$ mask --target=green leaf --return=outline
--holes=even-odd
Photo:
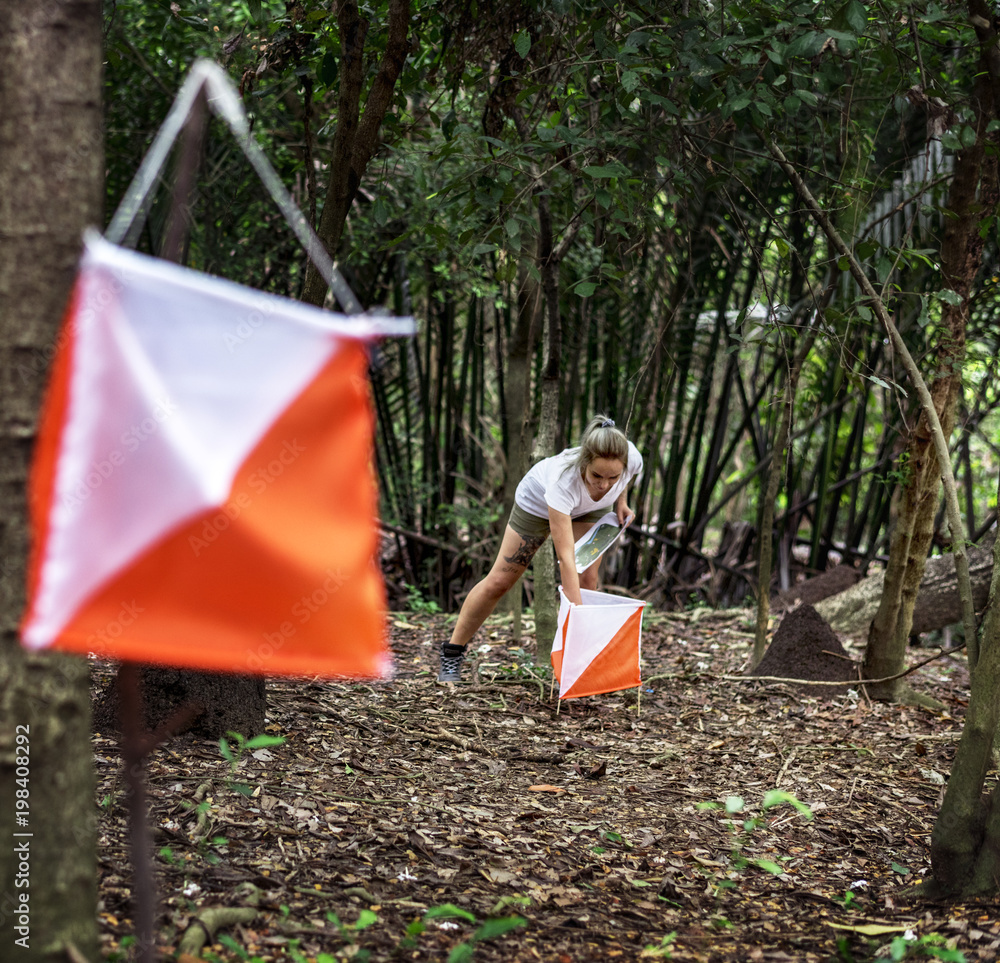
[[[472,945],[468,943],[460,943],[452,949],[448,957],[447,963],[467,963],[472,960],[474,951]]]
[[[623,176],[628,174],[628,170],[622,165],[615,166],[609,165],[591,165],[583,168],[583,172],[588,175],[595,178],[607,178]]]
[[[531,37],[527,30],[522,30],[516,36],[514,40],[514,46],[517,53],[522,59],[526,57],[531,48]]]
[[[522,917],[515,915],[507,917],[487,920],[476,930],[473,936],[473,941],[480,941],[494,939],[526,924],[526,920]]]
[[[813,814],[809,807],[800,801],[791,793],[779,790],[771,790],[765,794],[762,803],[762,809],[766,810],[785,803],[789,804],[808,819],[811,819]]]
[[[867,25],[867,12],[863,4],[857,0],[850,0],[841,11],[844,17],[846,24],[857,34],[863,33]]]
[[[441,122],[441,130],[443,135],[447,141],[451,140],[454,134],[455,127],[457,126],[457,118],[454,109],[450,109]]]
[[[430,908],[424,915],[424,919],[453,918],[460,918],[472,923],[476,923],[476,917],[468,911],[449,903]]]
[[[362,930],[372,925],[378,921],[378,917],[376,913],[368,909],[362,909],[359,915],[358,919],[354,925],[354,930]]]
[[[866,260],[874,255],[878,251],[880,246],[877,241],[869,239],[861,242],[857,245],[856,252],[856,256],[861,260]]]
[[[219,745],[220,753],[226,761],[233,762],[235,757],[230,748],[228,741],[222,736],[219,741]]]
[[[962,297],[956,291],[948,289],[942,289],[942,290],[935,292],[935,297],[953,306],[959,306],[962,302]]]
[[[247,742],[245,747],[250,750],[261,748],[279,746],[284,744],[286,740],[285,737],[261,734],[254,737]]]
[[[339,64],[336,54],[331,50],[327,50],[322,59],[318,71],[318,78],[321,84],[325,87],[333,87],[336,83],[338,74]]]
[[[941,135],[941,143],[944,148],[949,150],[956,151],[961,149],[961,141],[954,131],[948,130]]]
[[[891,862],[891,868],[894,873],[901,875],[910,875],[910,870],[906,867],[896,862]]]
[[[586,281],[581,281],[574,288],[574,293],[581,297],[588,297],[594,294],[597,287],[596,282]]]
[[[973,147],[976,143],[977,138],[976,131],[971,126],[965,125],[960,132],[960,141],[963,147],[967,149]]]
[[[779,865],[771,861],[763,859],[758,859],[754,861],[756,866],[775,875],[782,875],[784,871]]]
[[[622,85],[626,91],[630,93],[634,91],[639,84],[640,80],[639,76],[635,71],[629,70],[625,70],[622,74],[621,81]]]
[[[738,95],[731,101],[727,105],[729,110],[734,113],[744,109],[750,105],[752,99],[749,93],[744,92]]]
[[[263,20],[262,0],[248,0],[248,7],[251,17],[256,24],[261,24]]]
[[[826,39],[825,34],[818,31],[813,31],[801,35],[791,42],[785,50],[786,57],[800,56],[808,58],[814,56],[820,52]]]
[[[742,797],[736,795],[727,797],[725,804],[726,813],[731,815],[739,813],[743,811],[745,807],[745,803]]]

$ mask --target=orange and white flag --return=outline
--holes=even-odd
[[[556,634],[553,642],[551,658],[555,675],[559,682],[560,699],[600,694],[638,686],[640,682],[641,624],[644,602],[581,589],[581,605],[573,605],[566,598],[560,585],[560,607]]]
[[[384,588],[376,562],[377,526],[366,342],[380,336],[412,333],[412,320],[365,316],[348,318],[129,251],[89,236],[60,338],[41,424],[29,494],[34,540],[22,637],[24,646],[208,670],[332,676],[383,676],[390,664],[384,638]]]

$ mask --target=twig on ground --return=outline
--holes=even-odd
[[[816,686],[852,687],[872,685],[893,681],[911,674],[918,669],[940,658],[950,655],[965,646],[964,642],[947,650],[942,649],[933,655],[896,674],[876,679],[858,679],[846,681],[826,681],[770,676],[724,675],[712,676],[712,678],[729,681],[761,681],[783,683],[793,683],[797,685]]]

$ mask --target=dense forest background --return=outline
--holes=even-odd
[[[382,345],[373,358],[378,468],[394,598],[427,601],[448,612],[488,563],[516,482],[531,457],[574,443],[591,413],[605,411],[625,427],[647,460],[633,503],[640,523],[605,577],[664,606],[739,604],[757,593],[757,534],[783,412],[790,411],[773,509],[774,590],[843,559],[863,571],[886,555],[918,399],[871,302],[768,148],[777,143],[871,280],[928,381],[953,330],[942,317],[949,306],[961,305],[966,345],[955,359],[962,380],[950,440],[967,529],[974,541],[989,526],[998,458],[996,211],[978,198],[972,206],[981,251],[964,289],[941,266],[950,224],[962,217],[949,193],[956,157],[978,151],[995,164],[997,125],[977,104],[977,39],[965,7],[944,3],[679,3],[647,9],[643,4],[490,2],[331,4],[307,2],[105,4],[107,211],[113,212],[194,56],[217,58],[238,83],[256,134],[322,235],[324,208],[339,203],[345,215],[332,247],[363,304],[417,316],[418,337]],[[189,198],[185,260],[193,266],[298,298],[309,283],[302,253],[227,131],[211,125],[204,139],[202,176]],[[156,254],[168,237],[172,194],[168,184],[153,206],[138,246]],[[405,57],[390,95],[376,104],[397,17],[408,12]],[[938,511],[933,551],[950,542]]]
[[[926,705],[903,685],[913,609],[928,555],[949,555],[960,588],[966,548],[995,526],[998,465],[997,205],[1000,200],[1000,36],[995,12],[984,0],[893,2],[572,3],[385,0],[203,2],[56,0],[42,5],[0,4],[0,180],[5,228],[0,231],[0,437],[3,463],[1,712],[32,731],[32,824],[39,877],[56,881],[31,909],[37,930],[53,934],[46,960],[97,947],[91,889],[95,859],[88,665],[21,651],[16,640],[28,539],[23,496],[42,388],[84,223],[95,221],[103,176],[105,222],[112,215],[195,58],[212,57],[233,77],[260,142],[366,308],[415,316],[417,337],[383,343],[371,355],[384,566],[393,607],[451,612],[491,558],[517,481],[530,461],[574,443],[590,415],[602,410],[624,427],[646,458],[633,503],[638,521],[605,572],[609,589],[633,592],[662,608],[758,603],[754,664],[767,643],[769,594],[842,561],[859,573],[885,568],[859,674],[866,700]],[[132,239],[139,249],[289,297],[334,305],[230,133],[213,121],[193,127]],[[990,605],[965,597],[962,620],[970,681],[963,725],[929,844],[933,896],[995,896],[1000,870],[1000,807],[994,799],[1000,675],[1000,564],[995,564]],[[0,741],[0,772],[15,772],[13,725]],[[423,685],[426,638],[411,638],[414,678]],[[536,605],[536,656],[544,639]],[[0,867],[11,880],[12,850]]]

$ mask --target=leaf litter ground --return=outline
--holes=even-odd
[[[446,616],[405,614],[389,619],[398,675],[391,681],[365,684],[269,679],[267,733],[286,738],[284,745],[247,751],[234,774],[214,741],[179,735],[151,755],[147,780],[159,896],[158,933],[168,957],[206,908],[254,905],[253,919],[212,933],[204,958],[327,961],[357,954],[372,960],[576,961],[655,959],[686,961],[813,961],[890,959],[893,940],[908,934],[911,955],[922,955],[917,940],[946,940],[971,962],[1000,958],[998,902],[939,904],[911,894],[929,868],[930,835],[965,712],[968,678],[963,658],[949,655],[918,670],[912,681],[946,705],[942,712],[874,704],[846,686],[823,698],[800,686],[729,677],[742,675],[751,641],[747,611],[647,614],[643,628],[643,692],[630,691],[557,703],[530,666],[508,620],[491,620],[481,633],[468,685],[437,685],[437,649],[451,629]],[[131,926],[131,872],[117,743],[97,733],[101,921],[103,949],[109,959],[125,958]],[[525,923],[496,938],[474,940],[485,920],[516,916]],[[785,791],[810,808],[811,820],[788,803],[760,809],[771,790]],[[95,665],[95,684],[107,679],[110,666]]]

